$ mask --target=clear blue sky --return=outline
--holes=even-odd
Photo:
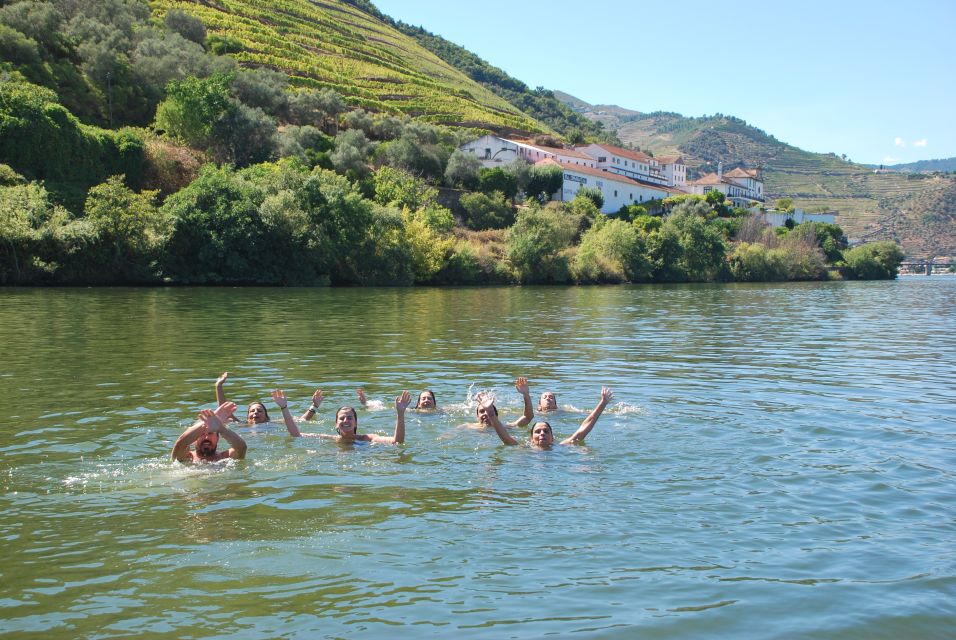
[[[380,10],[398,20],[420,26],[466,48],[530,86],[562,90],[593,104],[614,104],[644,112],[663,110],[694,116],[722,113],[739,117],[784,141],[810,151],[844,153],[853,161],[878,164],[956,157],[956,0],[840,0],[700,2],[696,0],[591,2],[556,0],[373,0]]]

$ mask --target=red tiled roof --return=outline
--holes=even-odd
[[[682,156],[664,156],[662,157],[656,157],[656,160],[663,165],[664,164],[684,164]]]
[[[678,194],[687,192],[674,188],[634,179],[629,177],[595,168],[587,167],[556,161],[552,159],[545,159],[535,163],[536,165],[545,164],[554,164],[559,166],[568,171],[580,173],[597,177],[607,180],[630,185],[636,185],[648,187],[669,193],[673,193]]]
[[[646,163],[649,163],[654,159],[650,156],[638,151],[634,151],[614,146],[601,144],[602,145],[595,145],[606,151],[610,154]],[[575,149],[582,149],[586,147],[578,147]]]
[[[752,178],[757,179],[758,173],[757,169],[749,169],[737,168],[724,174],[727,177]]]
[[[573,149],[558,148],[533,144],[531,140],[505,139],[509,142],[522,145],[537,150],[547,153],[557,155],[564,155],[570,157],[574,157],[593,161],[593,157]]]

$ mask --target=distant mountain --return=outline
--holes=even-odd
[[[903,171],[880,172],[867,165],[857,164],[842,156],[808,152],[783,142],[738,118],[721,114],[698,117],[688,117],[668,112],[641,113],[633,110],[589,104],[568,94],[554,93],[566,97],[566,103],[582,115],[601,122],[624,142],[654,155],[682,154],[689,167],[689,178],[715,170],[718,162],[723,162],[725,171],[740,166],[762,169],[768,203],[779,197],[792,197],[797,205],[811,211],[836,211],[840,224],[851,238],[866,240],[889,239],[899,242],[910,256],[956,254],[956,176],[936,176]],[[948,163],[954,160],[930,161]]]
[[[928,172],[956,172],[956,158],[940,159],[926,160],[909,163],[892,165],[888,165],[884,168],[897,171]]]

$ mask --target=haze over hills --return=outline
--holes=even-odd
[[[901,172],[876,172],[872,166],[853,163],[850,159],[830,154],[808,152],[783,142],[738,118],[724,115],[689,117],[667,112],[643,113],[613,105],[591,105],[564,92],[554,92],[571,107],[586,117],[600,121],[623,141],[657,155],[682,154],[693,175],[715,170],[717,162],[723,162],[725,171],[738,166],[762,168],[768,201],[781,197],[792,197],[796,205],[811,211],[836,211],[839,216],[838,221],[850,237],[866,240],[890,239],[899,242],[910,256],[956,255],[956,176]]]

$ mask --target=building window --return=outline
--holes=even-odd
[[[598,157],[597,162],[601,163],[606,162],[606,157]]]
[[[614,190],[614,197],[617,197],[618,195],[618,191],[616,190]]]

